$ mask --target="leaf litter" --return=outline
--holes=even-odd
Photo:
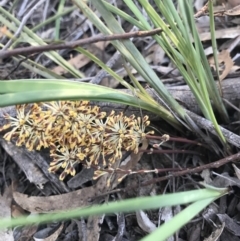
[[[12,193],[15,204],[22,208],[31,215],[38,215],[42,213],[54,212],[70,208],[87,206],[105,201],[117,200],[134,196],[162,193],[167,183],[162,183],[157,186],[141,187],[140,183],[144,178],[151,179],[160,174],[126,176],[122,174],[117,174],[111,177],[111,186],[107,185],[108,177],[104,176],[96,181],[91,181],[92,169],[80,170],[79,174],[63,183],[59,182],[58,177],[54,174],[48,174],[47,167],[49,162],[48,153],[44,152],[29,152],[23,148],[16,147],[10,143],[5,143],[1,138],[1,145],[13,160],[0,158],[0,180],[9,185],[14,180],[18,180]],[[227,240],[239,240],[238,223],[240,217],[235,212],[239,211],[240,201],[238,197],[239,189],[238,171],[239,167],[236,162],[233,167],[228,165],[218,170],[217,175],[209,170],[202,171],[201,176],[197,174],[187,178],[176,178],[169,183],[168,191],[187,190],[193,186],[197,186],[196,182],[203,179],[210,182],[216,186],[232,187],[236,194],[232,194],[226,199],[207,208],[208,215],[200,214],[196,219],[196,224],[190,233],[191,222],[177,234],[181,240],[195,240],[196,237],[210,241],[215,240],[220,236]],[[57,225],[57,229],[49,225],[36,227],[22,228],[16,236],[17,230],[10,234],[18,241],[25,235],[36,240],[77,240],[81,237],[86,240],[108,240],[104,238],[110,235],[115,241],[121,237],[125,240],[137,240],[144,236],[146,232],[150,232],[157,224],[159,218],[157,213],[145,212],[141,214],[141,221],[134,215],[129,216],[120,214],[110,218],[115,227],[110,233],[105,229],[110,227],[105,223],[106,217],[92,217],[87,220],[73,220]],[[216,22],[216,37],[220,47],[218,58],[221,74],[220,78],[223,82],[234,76],[239,76],[239,69],[238,42],[234,47],[230,40],[235,41],[239,35],[239,21],[238,12],[239,6],[229,1],[223,1],[227,7],[226,11],[222,9],[222,4],[217,11],[225,11],[227,22],[220,18]],[[181,96],[184,91],[177,85],[184,85],[183,81],[175,81],[180,77],[179,73],[160,47],[153,42],[151,38],[144,38],[144,45],[142,40],[134,40],[145,56],[148,62],[155,70],[166,85],[171,86],[179,91]],[[136,167],[140,169],[148,168],[170,167],[177,165],[184,167],[201,165],[206,162],[220,159],[217,155],[199,147],[198,151],[205,152],[205,157],[193,164],[186,162],[187,157],[183,158],[178,154],[170,155],[166,154],[162,156],[144,154],[145,158],[142,158],[143,153],[133,154],[127,159],[128,163],[121,166],[122,170],[128,170]],[[98,32],[81,13],[76,10],[62,18],[60,33],[61,40],[71,41],[88,36],[95,36]],[[73,51],[66,50],[58,52],[72,65],[83,73],[86,78],[93,79],[99,71],[99,67],[92,63],[84,56]],[[4,76],[14,79],[31,77],[33,73],[21,65],[16,68],[16,62],[10,59],[0,70]],[[35,26],[48,17],[53,16],[58,6],[50,0],[47,5],[40,8],[28,20],[27,25]],[[207,16],[202,16],[196,20],[199,33],[205,49],[209,48],[211,36],[209,30],[209,21]],[[105,62],[113,55],[115,50],[107,43],[88,46],[89,51],[96,54]],[[32,58],[57,74],[70,78],[74,78],[68,72],[45,57],[39,55]],[[30,1],[23,1],[14,7],[18,17],[20,21],[33,5]],[[110,192],[116,188],[124,188],[130,186],[132,182],[139,183],[139,187],[120,195],[101,196],[102,194]],[[54,39],[54,24],[50,23],[47,27],[43,27],[37,30],[37,34],[45,38]],[[164,123],[160,125],[158,121],[152,124],[163,134],[168,133],[175,136],[179,135]],[[118,62],[113,68],[124,78],[127,74]],[[196,0],[194,4],[196,13],[202,8],[206,1]],[[0,39],[4,42],[4,37],[9,30],[2,28]],[[121,1],[116,0],[112,2],[127,11]],[[10,9],[11,0],[2,4],[6,9]],[[15,210],[9,203],[5,206],[9,216],[9,210]],[[143,79],[131,68],[132,73],[144,83]],[[165,149],[175,147],[165,143],[161,148]],[[2,198],[9,189],[1,186],[1,190],[4,190]],[[111,78],[104,82],[109,86],[113,82]],[[126,32],[132,28],[125,21]],[[214,67],[210,52],[209,57],[209,64]],[[227,127],[234,131],[239,129],[233,125]],[[71,6],[71,1],[66,1],[66,8]],[[237,121],[237,114],[233,112],[233,119]],[[181,148],[194,148],[190,145],[186,145]],[[48,230],[53,231],[52,235],[46,235]],[[201,226],[203,218],[208,222]],[[230,206],[223,208],[224,202]],[[119,88],[115,82],[112,86]],[[221,213],[222,208],[227,213]],[[8,170],[14,170],[13,174]]]

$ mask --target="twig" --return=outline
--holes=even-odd
[[[222,98],[223,102],[224,102],[230,106],[237,111],[240,112],[240,109],[236,106],[231,103],[231,102],[226,99]]]
[[[193,140],[185,139],[187,138],[177,137],[169,137],[169,140],[168,141],[182,142],[186,143],[193,144],[201,146],[204,144],[201,143]],[[149,139],[161,140],[165,141],[165,137],[163,136],[147,135],[146,134],[146,138]]]
[[[188,174],[198,173],[204,170],[214,168],[218,168],[227,163],[235,161],[240,160],[240,152],[238,152],[238,153],[225,158],[221,159],[217,161],[213,162],[203,165],[193,168],[188,168],[184,170],[175,172],[173,172],[169,175],[151,180],[146,182],[141,183],[141,186],[145,186],[162,181],[167,180],[173,177],[177,177],[182,176]],[[128,188],[132,188],[134,187],[130,187]]]
[[[198,173],[204,170],[214,168],[218,168],[227,163],[240,160],[240,152],[238,152],[238,153],[219,160],[217,161],[196,167],[192,168],[187,168],[183,170],[174,172],[166,176],[161,177],[152,179],[152,180],[144,182],[141,183],[140,186],[146,186],[163,181],[171,179],[173,177],[177,177],[189,174]],[[129,190],[131,190],[138,187],[139,185],[140,184],[136,184],[127,187],[123,189],[117,189],[107,193],[102,194],[101,196],[102,196],[118,192],[125,192]],[[159,170],[158,173],[160,170],[159,168]]]
[[[172,172],[178,171],[182,171],[184,169],[180,168],[167,168],[157,169],[157,168],[149,170],[145,169],[143,169],[135,171],[131,170],[132,169],[127,170],[119,168],[113,169],[110,168],[106,169],[99,169],[99,167],[95,165],[91,165],[91,169],[92,167],[93,169],[101,172],[108,173],[113,174],[111,173],[120,174],[131,175],[135,174],[152,173]]]
[[[52,44],[41,46],[34,46],[17,48],[12,50],[4,51],[0,51],[0,59],[8,57],[15,56],[20,54],[25,56],[30,54],[48,51],[66,49],[74,49],[74,48],[88,44],[94,43],[102,41],[121,40],[128,39],[134,37],[143,37],[150,36],[158,34],[162,32],[161,28],[151,30],[147,31],[138,31],[125,33],[121,34],[105,35],[100,34],[96,36],[75,41],[65,43],[57,44]]]
[[[208,1],[194,16],[194,18],[197,18],[201,16],[207,11],[208,7]]]
[[[158,154],[172,154],[177,153],[192,154],[199,155],[199,152],[187,150],[178,150],[180,149],[172,150],[156,150],[152,148],[149,150],[150,149],[146,150],[139,150],[139,152],[143,152],[149,154],[157,153]]]

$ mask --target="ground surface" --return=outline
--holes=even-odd
[[[23,214],[36,214],[87,206],[93,204],[119,200],[134,197],[177,192],[199,188],[199,181],[204,181],[215,186],[224,187],[230,186],[233,190],[231,194],[223,197],[215,203],[211,204],[208,208],[168,240],[187,240],[191,241],[204,240],[240,240],[239,212],[240,208],[239,174],[238,163],[229,163],[217,169],[208,168],[198,173],[183,175],[178,177],[168,178],[169,172],[129,175],[119,183],[113,179],[109,188],[106,184],[107,177],[100,178],[96,182],[92,180],[93,170],[77,166],[77,176],[66,178],[63,182],[58,179],[58,174],[48,173],[48,167],[50,160],[49,151],[45,150],[29,152],[23,147],[17,147],[12,143],[6,142],[3,138],[4,133],[0,133],[0,140],[1,145],[0,152],[0,210],[6,210],[0,216],[10,216],[17,217]],[[125,214],[120,213],[109,216],[92,217],[87,219],[76,219],[60,223],[54,223],[23,228],[17,227],[11,232],[0,231],[0,240],[51,240],[118,241],[122,240],[127,241],[139,240],[159,225],[170,219],[184,207],[176,207],[150,211]],[[189,143],[166,142],[161,145],[162,150],[173,150],[178,149],[195,152],[191,154],[138,154],[124,153],[123,160],[130,159],[130,168],[137,170],[146,170],[166,168],[193,168],[213,162],[225,157],[221,151],[217,153],[205,145],[204,141],[190,132],[180,133],[158,118],[151,117],[151,127],[159,136],[167,134],[173,137],[182,137],[202,143],[202,146]],[[239,20],[238,16],[216,17],[216,36],[220,53],[218,57],[221,64],[220,69],[221,77],[226,84],[222,83],[226,94],[229,86],[238,85],[239,79]],[[176,98],[184,105],[194,112],[199,114],[197,107],[188,95],[183,93],[183,88],[187,88],[178,71],[160,47],[149,37],[135,38],[133,41],[149,63]],[[38,1],[29,1],[1,1],[0,5],[21,21],[26,20],[26,26],[31,29],[56,14],[59,1],[45,1],[31,14],[27,15]],[[97,35],[98,31],[84,16],[77,8],[71,10],[61,18],[59,39],[67,42]],[[60,50],[59,54],[72,65],[83,73],[84,78],[76,79],[80,81],[92,82],[114,88],[122,88],[117,81],[105,74],[99,75],[100,68],[83,55],[71,50]],[[0,66],[1,79],[42,78],[41,74],[23,65],[26,59],[19,57],[4,59]],[[86,45],[87,49],[106,63],[110,60],[111,68],[127,80],[127,72],[122,66],[123,61],[120,56],[113,56],[117,52],[108,41]],[[212,58],[211,41],[208,16],[200,16],[196,21],[201,40],[211,66]],[[74,78],[71,74],[42,54],[36,54],[29,57],[32,61],[41,64],[55,73],[65,78]],[[47,42],[53,43],[56,36],[55,20],[38,29],[35,33]],[[239,131],[239,110],[228,105],[232,123],[223,126],[238,135]],[[9,41],[5,34],[9,32],[2,22],[0,35],[1,43],[5,45]],[[165,181],[154,183],[145,186],[141,184],[163,176],[167,177]],[[206,1],[196,0],[194,4],[196,13],[202,8]],[[116,0],[111,2],[124,11],[129,12],[122,1]],[[126,32],[135,30],[128,23],[118,18]],[[232,104],[239,105],[238,93],[231,89],[228,99],[232,96],[236,96]],[[127,108],[126,115],[135,114],[141,116],[142,110],[140,108],[133,110]],[[225,6],[228,10],[237,5],[239,1],[225,2]],[[63,10],[67,10],[73,6],[71,1],[66,0]],[[136,78],[146,87],[143,78],[131,69]],[[125,190],[108,195],[107,193],[117,188]],[[221,145],[210,133],[209,135],[221,150]],[[221,11],[223,6],[219,3],[216,7],[215,11]],[[28,45],[27,40],[17,44],[23,47]],[[237,147],[232,147],[231,154],[238,153]],[[155,142],[150,142],[149,148]]]

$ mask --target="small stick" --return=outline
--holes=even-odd
[[[227,163],[240,160],[240,152],[237,152],[239,153],[227,157],[214,162],[209,163],[207,164],[192,168],[188,168],[180,171],[174,172],[169,175],[162,177],[156,178],[152,180],[145,182],[141,183],[141,186],[145,186],[162,181],[167,180],[173,177],[177,177],[182,176],[188,174],[198,173],[204,170],[214,168],[218,168]],[[134,187],[130,187],[128,188],[132,188]]]
[[[187,138],[175,137],[169,137],[169,140],[167,141],[172,141],[179,142],[188,143],[197,145],[201,146],[203,145],[199,142],[193,140],[185,139]],[[166,138],[162,136],[149,135],[146,135],[147,140],[148,139],[163,140]]]
[[[187,168],[180,171],[176,171],[166,176],[161,177],[152,179],[152,180],[140,183],[140,185],[141,186],[146,186],[163,181],[171,179],[173,177],[177,177],[182,176],[188,174],[198,173],[204,170],[212,168],[218,168],[225,164],[229,163],[230,162],[239,161],[240,159],[240,152],[238,152],[238,153],[219,160],[214,162],[209,163],[207,164],[192,168]],[[137,185],[132,185],[127,187],[123,189],[117,189],[101,195],[102,196],[118,192],[125,192],[132,189],[137,188],[139,185],[139,184],[135,184]]]
[[[205,13],[208,9],[208,1],[194,16],[194,18],[197,18],[205,14]]]
[[[156,150],[152,148],[153,149],[147,150],[139,150],[139,152],[142,152],[150,154],[154,153],[163,154],[171,154],[178,153],[182,153],[187,154],[185,153],[192,154],[200,155],[199,152],[192,151],[188,150],[178,150],[180,149],[172,150]]]
[[[52,44],[40,46],[34,46],[17,48],[12,50],[2,51],[0,51],[0,59],[2,59],[8,57],[15,56],[20,54],[25,56],[28,55],[36,53],[40,53],[48,51],[66,49],[74,49],[74,48],[88,44],[94,43],[102,41],[121,40],[128,39],[134,37],[143,37],[150,36],[158,34],[162,32],[162,28],[157,28],[152,30],[146,31],[137,31],[120,34],[104,35],[100,34],[92,37],[70,42],[58,44]]]

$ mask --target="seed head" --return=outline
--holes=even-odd
[[[145,129],[150,123],[146,115],[142,120],[140,117],[136,118],[132,114],[129,118],[122,113],[116,114],[113,110],[107,118],[105,112],[101,112],[99,106],[91,106],[88,101],[55,101],[44,103],[38,103],[31,105],[16,105],[16,117],[12,117],[8,115],[4,117],[10,122],[1,128],[0,131],[5,129],[12,128],[10,132],[6,133],[4,137],[7,141],[15,140],[17,145],[25,145],[28,150],[39,150],[42,148],[50,148],[50,156],[52,159],[49,169],[50,172],[55,172],[62,169],[59,179],[63,180],[69,174],[74,176],[76,172],[75,168],[77,164],[82,163],[88,167],[97,166],[103,170],[95,173],[95,177],[103,175],[105,169],[109,169],[118,160],[122,158],[122,151],[129,151],[138,152],[138,146],[149,132],[145,134]]]

